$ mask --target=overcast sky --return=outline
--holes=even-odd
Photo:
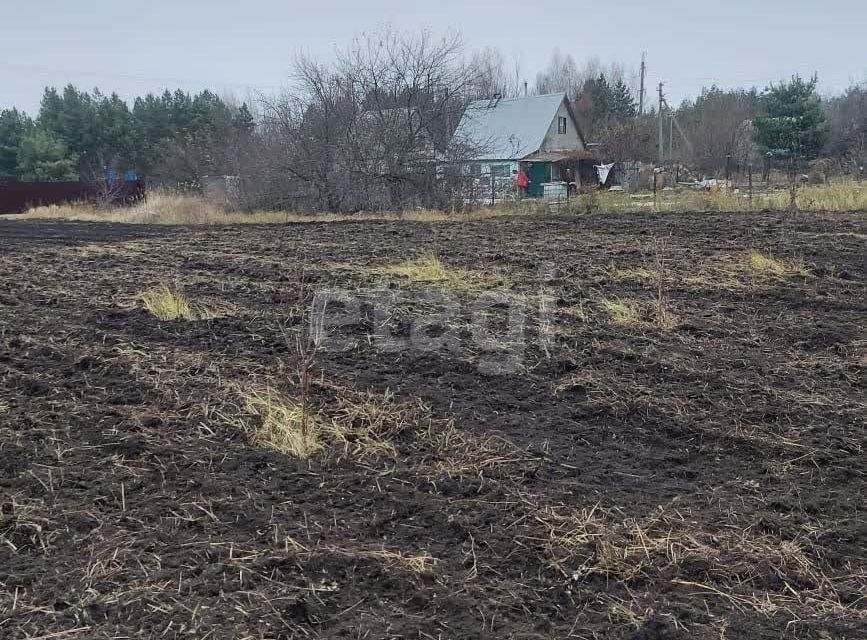
[[[649,88],[664,80],[671,105],[697,93],[706,85],[763,87],[797,73],[807,76],[818,72],[822,93],[838,91],[867,77],[867,0],[726,0],[717,3],[700,0],[632,0],[559,2],[444,0],[411,1],[383,0],[350,1],[230,0],[0,0],[0,108],[17,106],[35,115],[44,86],[72,84],[89,89],[97,86],[106,93],[117,91],[123,98],[178,87],[193,91],[208,88],[243,99],[261,92],[274,93],[285,85],[293,55],[300,52],[326,58],[356,36],[388,26],[403,31],[460,32],[471,49],[494,46],[511,58],[518,58],[530,84],[556,48],[573,56],[578,63],[592,56],[638,68],[642,51],[647,51]]]

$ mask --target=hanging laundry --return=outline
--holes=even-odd
[[[604,185],[606,182],[610,172],[616,163],[609,163],[611,164],[594,165],[597,172],[598,177],[600,185]]]

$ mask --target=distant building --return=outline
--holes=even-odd
[[[566,182],[576,188],[594,181],[593,154],[589,151],[565,92],[535,96],[475,101],[468,106],[454,135],[453,144],[465,146],[473,151],[467,162],[471,174],[501,179],[512,178],[522,169],[529,177],[528,196],[542,196],[546,183]]]

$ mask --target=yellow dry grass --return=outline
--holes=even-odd
[[[806,275],[806,271],[803,265],[798,262],[779,259],[770,254],[767,254],[754,249],[750,253],[748,259],[748,267],[753,273],[763,275],[783,278],[793,276],[802,275]]]
[[[618,298],[603,299],[601,303],[602,308],[607,312],[614,323],[623,326],[632,327],[642,324],[642,313],[640,305],[630,301]]]
[[[592,315],[590,308],[583,299],[576,304],[565,309],[565,312],[581,322],[587,322],[591,319]]]
[[[418,209],[399,212],[364,212],[353,214],[319,213],[311,214],[286,211],[228,211],[222,206],[198,196],[184,195],[158,191],[148,195],[145,201],[130,207],[99,208],[88,204],[54,205],[32,208],[17,219],[59,219],[90,222],[107,222],[125,224],[202,225],[263,224],[298,223],[318,223],[360,221],[385,221],[434,222],[480,220],[528,213],[510,206],[478,209],[467,213],[450,213],[442,211]]]
[[[398,402],[388,390],[384,393],[360,392],[318,381],[314,386],[314,395],[325,394],[329,399],[323,407],[308,408],[306,418],[301,403],[280,393],[268,385],[236,390],[242,402],[242,415],[228,421],[244,430],[253,445],[268,448],[290,456],[306,459],[330,449],[342,448],[342,453],[361,458],[369,456],[397,455],[394,437],[407,428],[416,428],[422,423],[430,421],[430,409],[421,403]]]
[[[180,292],[172,289],[165,285],[161,285],[158,287],[141,293],[138,297],[146,310],[158,319],[163,321],[186,320],[195,320],[198,316],[184,295]]]
[[[266,387],[248,391],[243,397],[245,410],[258,419],[254,425],[244,423],[252,444],[273,450],[286,455],[306,459],[325,449],[321,439],[322,426],[319,417],[308,410],[306,417],[302,404],[289,399]]]
[[[654,327],[664,330],[673,329],[677,324],[677,318],[670,310],[666,304],[660,304],[656,301],[650,302],[636,301],[620,298],[608,298],[601,301],[601,306],[608,314],[612,322],[620,326],[633,328],[644,327]]]
[[[440,288],[449,290],[464,291],[490,288],[505,285],[507,281],[501,277],[491,277],[472,271],[447,265],[435,254],[427,253],[418,258],[387,266],[381,270],[382,274],[401,277],[413,284],[421,284],[434,285]]]
[[[398,212],[364,212],[353,214],[322,213],[310,214],[285,211],[227,211],[223,206],[200,197],[157,191],[149,194],[146,200],[132,207],[100,208],[87,204],[50,205],[31,209],[17,219],[59,219],[130,224],[197,225],[261,224],[362,221],[385,221],[436,222],[484,220],[506,216],[544,213],[546,207],[527,202],[519,206],[511,203],[460,213],[421,209]],[[614,213],[632,213],[650,211],[674,212],[751,211],[786,211],[790,203],[790,192],[786,190],[755,194],[752,205],[745,194],[723,191],[712,193],[679,190],[657,194],[656,200],[648,193],[633,194],[603,191],[593,194],[593,210]],[[803,186],[798,189],[796,200],[799,210],[821,212],[841,212],[867,209],[867,186],[854,181],[842,181],[827,185]],[[575,198],[567,209],[576,212],[587,210],[586,197]]]
[[[386,272],[394,275],[398,275],[406,278],[413,282],[442,282],[460,275],[459,271],[447,268],[436,255],[431,254],[427,254],[415,260],[406,261],[386,268]]]

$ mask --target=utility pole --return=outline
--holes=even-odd
[[[668,157],[670,161],[674,158],[673,151],[673,136],[674,120],[674,116],[672,112],[669,116],[669,153]]]
[[[639,115],[643,115],[645,92],[646,63],[646,52],[642,52],[642,57],[640,71],[640,82],[639,105],[639,109],[638,111]]]
[[[658,86],[658,126],[659,132],[658,139],[659,163],[663,165],[664,159],[664,121],[663,114],[664,96],[663,91],[664,83],[660,82]]]

